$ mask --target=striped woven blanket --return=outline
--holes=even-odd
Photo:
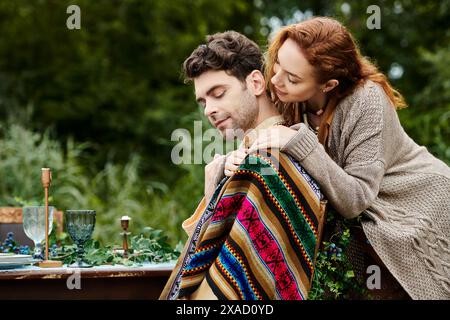
[[[312,282],[315,259],[320,241],[324,217],[325,205],[319,188],[315,182],[293,158],[274,150],[259,154],[249,155],[231,179],[224,179],[218,187],[208,206],[199,206],[197,210],[202,210],[201,216],[192,235],[190,236],[160,299],[238,299],[251,300],[268,299],[299,300],[306,299]]]

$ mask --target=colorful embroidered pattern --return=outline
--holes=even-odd
[[[237,299],[252,300],[269,299],[302,300],[307,297],[313,275],[317,244],[320,239],[319,231],[323,216],[317,192],[311,185],[309,180],[304,178],[305,172],[287,156],[281,153],[266,155],[249,155],[231,180],[226,183],[222,194],[216,201],[214,210],[210,215],[209,222],[203,226],[204,231],[189,258],[179,257],[187,262],[179,269],[179,291],[178,298],[184,297],[189,298],[190,294],[198,291],[200,284],[207,285],[210,292],[220,299]]]

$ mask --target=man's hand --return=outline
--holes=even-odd
[[[214,159],[210,163],[205,166],[205,176],[204,193],[206,202],[208,203],[212,197],[217,186],[223,176],[223,173],[226,156],[225,155],[215,154]]]

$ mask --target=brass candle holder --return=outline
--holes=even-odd
[[[122,216],[120,222],[121,220],[121,226],[123,230],[124,231],[120,234],[123,236],[123,257],[126,258],[128,257],[128,235],[130,235],[130,232],[128,232],[129,222],[131,219],[130,217],[126,216]]]
[[[49,207],[48,202],[49,188],[52,180],[51,171],[49,168],[42,168],[41,181],[44,188],[45,198],[45,224],[46,222],[45,229],[45,260],[39,263],[39,267],[44,268],[53,268],[62,266],[62,262],[60,261],[49,260],[48,256],[49,248],[49,237],[48,233],[49,229]]]

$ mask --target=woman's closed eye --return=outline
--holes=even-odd
[[[292,79],[292,77],[289,73],[285,73],[287,74],[287,79],[289,82],[290,83],[294,85],[298,83],[298,81]],[[279,61],[278,58],[275,60],[274,67],[274,72],[277,73],[278,73],[278,71],[280,67]]]
[[[294,80],[293,81],[289,75],[287,78],[290,83],[295,85],[295,84],[299,83],[298,82]]]

